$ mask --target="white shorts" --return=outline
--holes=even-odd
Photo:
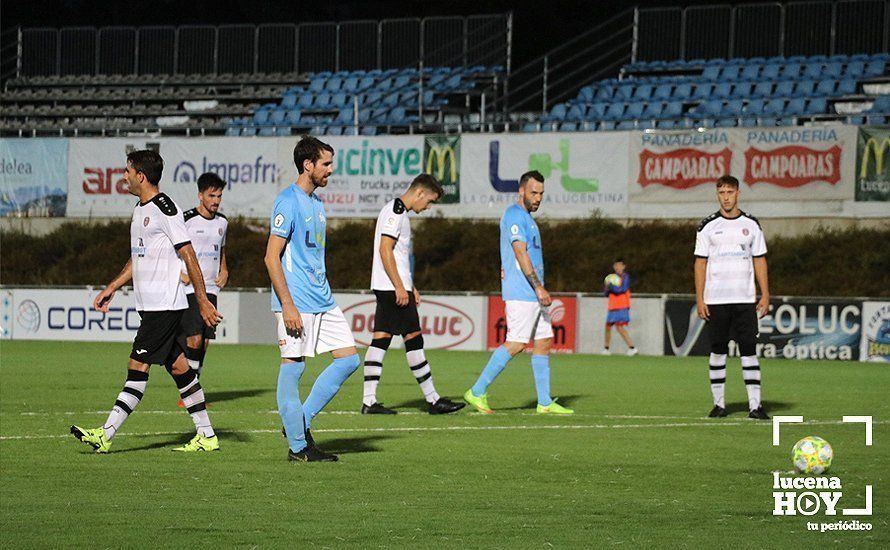
[[[313,357],[318,354],[338,349],[346,348],[355,346],[354,338],[343,313],[338,306],[333,309],[322,313],[301,313],[303,328],[302,335],[298,339],[287,333],[281,312],[275,312],[277,323],[278,343],[282,357],[288,358],[299,357]]]
[[[554,337],[548,308],[543,308],[538,302],[516,301],[505,301],[505,308],[507,328],[506,341],[526,344],[532,340],[546,339]]]

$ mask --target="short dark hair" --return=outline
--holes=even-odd
[[[735,188],[739,188],[739,183],[738,179],[730,175],[723,175],[716,180],[716,187],[719,188],[723,186],[730,186]]]
[[[624,263],[624,261],[622,257],[619,257],[615,259],[613,263]]]
[[[521,175],[519,182],[519,187],[524,187],[527,182],[531,179],[542,182],[542,184],[545,180],[544,176],[537,170],[533,170],[525,173]]]
[[[434,193],[440,198],[444,195],[444,190],[441,184],[433,175],[422,173],[415,177],[409,187],[409,189],[418,187]]]
[[[222,179],[219,175],[213,172],[207,172],[198,177],[197,184],[199,192],[203,192],[210,188],[219,189],[223,189],[227,187],[227,182]]]
[[[294,160],[298,173],[302,174],[304,170],[303,163],[307,160],[314,163],[320,159],[323,151],[328,151],[334,155],[334,149],[329,145],[314,137],[305,134],[298,142],[294,149]]]
[[[146,150],[138,150],[130,152],[127,156],[128,163],[132,165],[133,169],[143,174],[149,182],[158,187],[161,179],[164,166],[163,159],[157,151],[148,149]]]

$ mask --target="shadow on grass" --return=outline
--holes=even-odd
[[[194,437],[194,433],[184,433],[180,435],[167,436],[164,440],[136,447],[121,449],[119,450],[112,448],[111,453],[120,453],[150,450],[169,447],[170,449],[186,444]],[[216,434],[222,442],[233,441],[241,443],[252,441],[252,437],[248,434],[236,431],[224,430],[217,430]],[[123,434],[123,437],[130,438],[140,438],[157,437],[149,434],[141,435],[131,435]]]
[[[492,403],[489,404],[497,411],[528,410],[535,412],[537,405],[537,399],[531,399],[523,404],[511,407],[499,407]],[[568,408],[572,408],[573,402],[585,396],[580,395],[566,395],[562,396],[555,396],[559,404]]]
[[[763,407],[771,416],[777,412],[785,411],[792,408],[796,404],[787,402],[775,401],[763,401]],[[728,414],[739,413],[745,413],[746,416],[749,411],[749,405],[747,401],[741,402],[727,403],[726,410]]]
[[[315,438],[317,445],[325,451],[340,454],[379,452],[381,449],[374,444],[393,437],[386,435],[374,435],[358,437],[330,439],[323,438],[324,433]]]
[[[254,397],[272,393],[274,389],[250,389],[248,390],[227,391],[219,392],[205,392],[206,396],[206,401],[210,404],[228,401],[238,400],[237,399]]]

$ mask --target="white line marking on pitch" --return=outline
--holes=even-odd
[[[690,416],[658,415],[608,415],[576,413],[572,417],[619,419],[672,420],[702,420],[704,417]],[[46,411],[20,412],[19,416],[50,416],[107,415],[108,411],[97,410],[95,411]],[[277,410],[246,411],[242,410],[215,410],[211,408],[212,414],[278,414]],[[138,414],[179,415],[183,414],[183,410],[144,410],[138,409]],[[362,414],[358,411],[348,410],[335,410],[333,411],[322,411],[320,415],[357,416]],[[501,410],[495,412],[503,415],[518,416],[541,416],[536,412],[531,411],[523,412]],[[397,415],[417,415],[428,416],[428,413],[419,411],[399,411]]]
[[[705,427],[750,426],[770,426],[754,421],[743,420],[734,422],[709,421],[705,422],[681,423],[627,424],[556,425],[521,425],[499,426],[449,426],[389,427],[369,428],[365,427],[345,428],[317,429],[314,433],[377,432],[438,432],[461,431],[494,431],[517,430],[547,430],[622,429],[681,428],[690,427]],[[26,440],[68,438],[71,434],[54,434],[48,435],[0,436],[0,440]],[[248,433],[255,434],[280,433],[280,429],[254,429],[250,430],[220,430],[220,434],[233,433]],[[125,433],[125,436],[138,437],[170,435],[182,435],[183,432],[144,432],[142,433]],[[834,425],[843,423],[839,421],[807,421],[806,425]],[[881,421],[876,423],[886,424],[890,421]]]

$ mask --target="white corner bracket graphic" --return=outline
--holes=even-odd
[[[780,446],[780,425],[783,423],[803,423],[804,419],[803,416],[773,416],[772,420],[773,424],[773,446]],[[871,425],[869,421],[869,434]]]
[[[847,423],[865,423],[865,446],[872,446],[872,416],[843,416],[842,422]]]

